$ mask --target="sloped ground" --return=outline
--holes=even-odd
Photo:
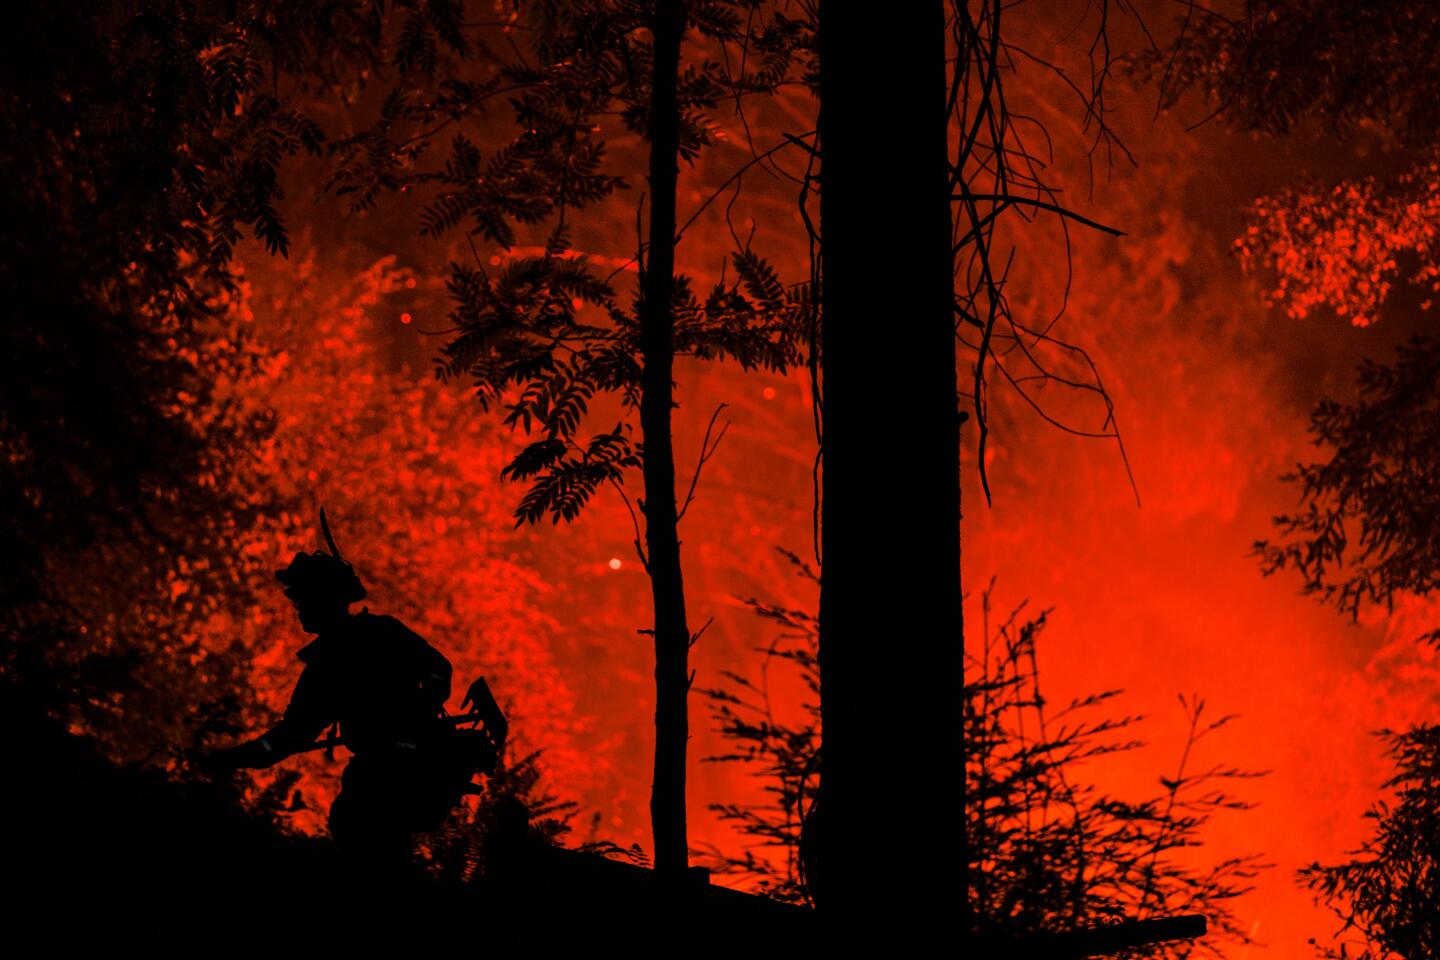
[[[442,883],[418,876],[384,884],[355,875],[336,860],[329,841],[281,834],[267,819],[240,809],[235,791],[220,784],[173,782],[155,771],[113,766],[85,742],[52,723],[5,712],[8,754],[0,832],[8,894],[3,901],[8,940],[21,948],[14,956],[57,956],[81,948],[152,956],[312,955],[337,949],[410,955],[440,949],[499,956],[590,956],[620,953],[643,956],[793,955],[810,933],[808,912],[696,881],[663,897],[651,870],[522,840],[500,845],[491,856],[488,875],[468,884]]]

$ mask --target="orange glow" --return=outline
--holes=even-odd
[[[1361,816],[1387,774],[1371,731],[1433,718],[1440,660],[1406,640],[1440,616],[1434,606],[1407,600],[1393,615],[1350,623],[1305,597],[1285,577],[1263,580],[1248,550],[1296,496],[1275,477],[1312,452],[1305,437],[1309,407],[1325,393],[1344,392],[1359,355],[1380,355],[1408,330],[1389,321],[1363,330],[1316,315],[1300,320],[1269,310],[1231,254],[1247,205],[1275,176],[1265,145],[1154,114],[1148,93],[1115,105],[1140,166],[1092,169],[1083,131],[1045,104],[1028,110],[1017,93],[1015,111],[1044,118],[1058,151],[1049,170],[1076,208],[1129,234],[1118,242],[1071,229],[1072,250],[1053,221],[1011,225],[1018,258],[1006,295],[1040,329],[1066,304],[1053,333],[1089,350],[1111,393],[1143,506],[1137,506],[1115,444],[1071,437],[1042,420],[1004,384],[992,384],[988,466],[996,502],[986,507],[969,449],[964,466],[964,574],[972,602],[993,574],[997,607],[1024,600],[1055,611],[1040,650],[1042,673],[1056,703],[1119,686],[1122,709],[1146,714],[1150,748],[1092,763],[1083,775],[1120,796],[1148,795],[1173,768],[1186,728],[1176,695],[1194,693],[1241,718],[1204,745],[1203,761],[1272,772],[1240,789],[1259,808],[1216,819],[1201,857],[1261,852],[1275,863],[1236,910],[1261,943],[1235,956],[1298,960],[1335,925],[1292,880],[1305,861],[1337,859],[1356,846],[1369,825]],[[368,237],[350,220],[341,243],[297,244],[293,266],[253,259],[245,310],[273,349],[273,378],[258,398],[280,411],[280,435],[262,454],[277,482],[292,484],[307,513],[281,519],[253,549],[266,565],[317,545],[312,513],[324,502],[372,595],[371,608],[400,616],[457,662],[457,681],[485,672],[525,746],[540,748],[550,790],[581,803],[580,833],[647,847],[653,712],[649,585],[633,558],[635,533],[625,503],[605,490],[574,524],[512,530],[520,488],[501,485],[498,471],[519,442],[473,403],[467,384],[435,384],[429,371],[434,347],[402,312],[400,326],[378,321],[399,308],[446,310],[443,298],[421,303],[448,252],[396,228]],[[676,459],[683,496],[711,413],[723,401],[733,426],[700,477],[680,531],[691,623],[714,622],[692,651],[697,687],[720,685],[725,670],[756,676],[770,629],[743,605],[746,597],[813,610],[816,596],[774,548],[812,558],[814,434],[805,369],[781,376],[683,359],[677,363]],[[691,706],[690,842],[736,850],[740,843],[708,805],[764,801],[763,787],[734,765],[700,762],[723,750],[697,697]],[[808,276],[805,236],[796,228],[791,184],[755,177],[732,214],[789,281]],[[280,595],[239,629],[269,707],[282,706],[303,640]],[[576,217],[574,245],[597,263],[634,274],[633,210],[625,197],[593,218]],[[700,290],[717,281],[732,241],[723,204],[713,204],[684,235],[678,259]],[[740,121],[726,117],[713,164],[682,169],[682,195],[696,204],[750,157]],[[337,770],[310,756],[296,826],[319,831]],[[1097,429],[1105,412],[1049,388],[1032,398],[1075,427]],[[808,691],[777,672],[769,678],[777,710],[794,713]],[[876,249],[876,272],[903,274],[899,237]],[[435,272],[415,274],[360,252],[382,245]],[[901,523],[922,523],[907,504],[875,504]],[[797,127],[790,118],[752,119],[752,131]],[[943,811],[957,798],[898,799]],[[493,267],[533,246],[482,254]],[[230,643],[236,625],[217,625],[208,643]],[[876,455],[905,460],[876,437]],[[902,328],[877,321],[877,336]]]

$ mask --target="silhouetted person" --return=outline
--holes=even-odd
[[[340,556],[321,513],[330,553],[299,553],[276,577],[295,606],[303,629],[316,637],[297,654],[304,666],[282,719],[257,739],[210,754],[203,762],[209,769],[266,768],[297,752],[314,747],[322,733],[335,725],[353,756],[342,775],[342,789],[329,810],[329,828],[338,848],[364,871],[397,871],[404,867],[414,833],[436,828],[465,792],[475,768],[454,750],[453,725],[445,721],[443,707],[450,694],[452,666],[446,657],[395,618],[348,610],[368,595],[352,567]]]

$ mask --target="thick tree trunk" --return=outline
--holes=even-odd
[[[911,938],[942,925],[952,933],[963,903],[961,705],[963,658],[959,525],[959,433],[946,132],[945,15],[942,0],[912,0],[877,8],[850,0],[822,0],[820,9],[823,454],[820,646],[823,758],[814,883],[820,907],[834,930]]]
[[[673,400],[673,332],[674,246],[678,165],[678,130],[677,77],[684,18],[681,0],[657,0],[653,23],[654,53],[650,114],[650,208],[648,257],[641,283],[640,323],[643,366],[640,412],[643,440],[644,509],[649,570],[653,596],[656,699],[656,738],[651,803],[654,861],[657,872],[677,876],[687,867],[686,774],[689,627],[687,623],[679,547],[671,423]]]

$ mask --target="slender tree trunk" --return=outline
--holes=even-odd
[[[964,900],[961,717],[963,656],[959,524],[959,432],[946,131],[945,14],[942,0],[906,0],[883,10],[852,0],[822,0],[820,11],[823,458],[820,647],[823,765],[816,840],[816,897],[831,930],[911,939],[942,928],[952,935]]]
[[[689,632],[686,615],[677,526],[674,459],[671,434],[673,343],[674,238],[676,230],[676,189],[678,170],[678,128],[677,79],[684,20],[682,0],[657,0],[652,27],[654,50],[650,112],[650,207],[648,257],[641,283],[640,323],[643,366],[640,412],[643,438],[644,509],[649,570],[653,596],[656,700],[656,738],[651,803],[654,861],[658,874],[682,875],[687,865],[686,776]]]

